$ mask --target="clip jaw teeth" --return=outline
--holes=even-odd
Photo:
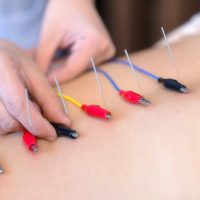
[[[141,98],[139,101],[140,104],[145,105],[149,105],[151,102],[148,100],[144,98]]]
[[[189,91],[187,87],[182,87],[181,89],[180,87],[180,92],[185,93],[189,93]]]
[[[107,120],[113,119],[112,118],[112,116],[110,112],[107,112],[105,116]]]
[[[23,141],[24,143],[30,151],[35,152],[37,152],[38,151],[37,140],[36,136],[32,135],[28,130],[24,129],[23,137]]]

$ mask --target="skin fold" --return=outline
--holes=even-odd
[[[23,145],[21,132],[0,137],[0,163],[6,171],[0,178],[0,199],[5,200],[15,199],[44,200],[75,200],[79,199],[84,200],[120,200],[124,199],[129,200],[193,200],[200,199],[200,170],[200,125],[199,121],[200,111],[200,61],[199,57],[200,48],[199,43],[200,35],[199,35],[172,45],[172,49],[176,62],[176,66],[180,75],[180,79],[178,78],[174,67],[171,63],[166,49],[157,47],[132,54],[133,62],[159,76],[178,79],[188,87],[191,93],[182,94],[166,90],[152,79],[137,73],[144,97],[153,103],[149,106],[133,105],[124,101],[111,86],[104,77],[100,76],[108,108],[112,113],[113,117],[111,121],[104,121],[92,118],[88,116],[71,103],[67,103],[70,117],[73,123],[72,128],[76,129],[81,136],[77,141],[59,137],[55,142],[48,142],[44,140],[38,140],[39,152],[35,154],[29,152]],[[103,105],[98,90],[94,73],[86,73],[71,81],[62,85],[62,93],[74,98],[82,103]],[[102,66],[114,79],[122,89],[131,90],[139,92],[137,82],[133,76],[130,68],[116,64],[110,63]]]

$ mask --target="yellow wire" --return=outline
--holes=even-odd
[[[72,97],[62,94],[64,95],[62,95],[64,99],[72,103],[78,107],[80,108],[82,105],[74,99]],[[60,93],[58,93],[58,96],[60,96]]]

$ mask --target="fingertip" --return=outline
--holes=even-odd
[[[62,72],[62,69],[58,70],[57,69],[53,69],[47,73],[47,78],[49,81],[51,85],[55,85],[55,76],[60,84],[69,79],[68,76],[68,75],[63,76],[63,73],[59,71],[61,70]],[[66,72],[65,74],[67,74]]]
[[[43,116],[50,122],[60,123],[67,126],[71,126],[71,121],[69,117],[67,111],[66,113],[62,106],[59,98],[58,95],[55,94],[55,99],[53,95],[53,97],[51,97],[51,101],[49,101],[44,105],[43,106]],[[67,110],[68,112],[68,109]]]
[[[57,113],[59,112],[59,115],[58,113],[57,115],[55,119],[55,117],[50,120],[51,121],[57,123],[62,124],[68,127],[71,127],[72,123],[70,118],[69,117],[67,113],[63,113],[65,112],[62,110],[58,111],[57,112]]]
[[[34,121],[33,120],[33,125],[29,130],[32,134],[40,138],[42,138],[49,141],[55,141],[57,137],[56,131],[46,119],[44,118],[39,117],[39,118]]]
[[[54,79],[55,75],[54,77],[52,74],[47,74],[47,77],[51,85],[55,85],[55,80]],[[57,75],[56,77],[58,80],[60,84],[61,82],[60,80]]]
[[[51,142],[55,141],[57,138],[56,130],[52,127],[50,123],[49,124],[50,128],[51,126],[51,130],[47,133],[48,134],[44,136],[44,139],[46,139]]]
[[[64,67],[59,69],[57,68],[58,69],[53,69],[47,73],[47,78],[49,81],[51,85],[55,85],[55,81],[54,79],[55,75],[56,77],[59,82],[59,83],[63,83],[65,82],[73,79],[79,75],[87,68],[86,65],[83,64],[84,67],[82,68],[81,69],[79,65],[77,65],[77,67],[72,68],[68,65],[62,66]]]
[[[67,116],[65,116],[67,115],[63,113],[62,116],[63,114],[63,116],[60,121],[60,123],[63,123],[61,124],[68,126],[66,127],[71,127],[72,123],[69,117]]]

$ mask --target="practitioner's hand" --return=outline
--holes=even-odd
[[[46,14],[44,18],[42,30],[36,56],[36,60],[44,73],[46,73],[52,84],[55,74],[60,82],[73,78],[82,72],[91,65],[90,60],[90,56],[94,57],[96,63],[104,61],[112,57],[115,52],[115,48],[108,33],[97,12],[95,8],[94,4],[92,0],[51,0],[47,8]],[[60,64],[53,68],[50,68],[53,58],[57,49],[64,49],[68,48],[70,53]]]
[[[18,47],[11,43],[6,41],[0,41],[0,110],[0,133],[1,135],[12,132],[22,130],[23,126],[33,134],[51,141],[56,139],[56,134],[54,129],[47,120],[47,119],[52,121],[69,125],[69,119],[65,115],[62,110],[59,100],[56,96],[56,93],[52,89],[45,78],[42,74],[38,69],[35,64],[29,56]],[[25,92],[23,91],[27,87],[32,99],[30,101],[30,106],[32,118],[32,127],[30,126],[26,104]],[[40,111],[40,108],[43,114],[46,118],[43,117]]]

